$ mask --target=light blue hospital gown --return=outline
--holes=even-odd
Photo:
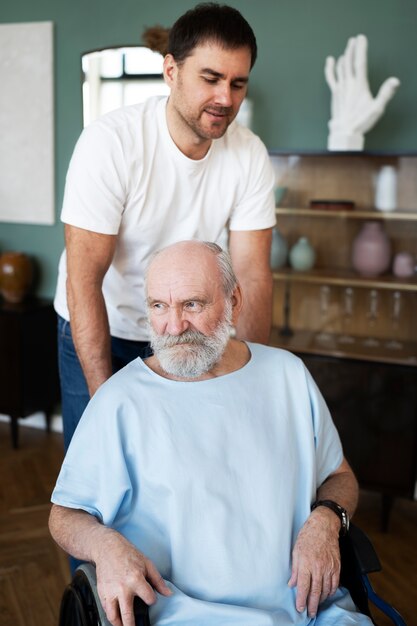
[[[295,610],[295,591],[287,586],[291,571],[291,551],[298,533],[307,518],[318,487],[341,463],[343,455],[339,438],[321,394],[300,359],[283,350],[248,343],[252,358],[242,369],[218,378],[199,382],[178,382],[159,377],[138,358],[116,374],[98,390],[85,412],[69,449],[52,496],[52,501],[62,506],[84,509],[123,534],[153,561],[174,592],[170,599],[160,596],[151,610],[151,623],[160,626],[262,626],[371,624],[366,618],[356,613],[349,595],[341,589],[313,620]]]

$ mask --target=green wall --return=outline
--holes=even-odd
[[[326,55],[340,56],[349,36],[365,33],[369,41],[369,70],[371,87],[374,94],[384,79],[392,75],[400,77],[401,85],[379,123],[366,137],[366,148],[374,150],[417,151],[417,78],[415,69],[417,61],[417,2],[412,0],[229,0],[230,4],[240,9],[253,27],[258,40],[259,57],[251,76],[250,96],[255,102],[254,129],[272,150],[324,150],[326,145],[330,100],[329,90],[322,74]],[[197,3],[188,0],[48,0],[16,0],[1,3],[0,22],[54,21],[55,27],[55,95],[56,206],[57,224],[53,226],[36,226],[0,223],[0,252],[7,249],[22,250],[36,258],[39,267],[38,296],[53,296],[57,264],[63,245],[63,229],[59,221],[66,171],[73,148],[82,126],[80,78],[80,55],[84,51],[111,45],[139,43],[144,28],[159,23],[167,27],[182,13]]]

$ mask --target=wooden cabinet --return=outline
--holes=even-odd
[[[407,278],[399,278],[393,275],[391,269],[376,278],[367,278],[354,271],[351,259],[353,241],[366,221],[377,221],[382,224],[391,242],[393,256],[399,252],[407,252],[413,255],[417,265],[417,156],[398,156],[326,153],[318,155],[272,155],[280,185],[288,188],[283,200],[277,208],[278,228],[290,246],[301,236],[307,236],[316,252],[316,263],[312,270],[305,272],[294,271],[288,266],[275,270],[274,327],[278,329],[274,341],[279,340],[279,333],[292,331],[297,350],[301,346],[309,352],[417,366],[417,273]],[[374,210],[375,178],[381,168],[388,164],[396,167],[398,181],[398,209],[390,213]],[[310,200],[351,200],[354,204],[354,210],[330,210],[310,208]],[[346,306],[346,293],[350,294],[350,311]]]
[[[377,220],[390,238],[393,256],[399,252],[409,252],[417,260],[417,155],[396,155],[353,153],[325,153],[321,154],[271,154],[279,185],[288,188],[277,209],[277,226],[290,247],[302,236],[307,236],[316,252],[315,266],[307,272],[298,272],[286,266],[274,270],[274,304],[272,344],[291,350],[303,358],[316,379],[331,409],[345,448],[362,486],[377,489],[389,499],[394,495],[413,497],[417,462],[417,273],[404,279],[394,276],[391,268],[385,273],[373,278],[361,276],[352,268],[352,243],[365,222]],[[397,177],[397,210],[382,213],[374,208],[375,178],[385,165],[394,166]],[[353,201],[354,207],[350,210],[311,208],[311,200]]]
[[[398,496],[413,499],[417,477],[417,368],[400,365],[299,353],[324,395],[341,438],[345,455],[355,472],[361,487],[382,493],[381,525],[384,530],[388,528],[389,515],[394,498]]]
[[[56,315],[51,302],[43,300],[32,299],[19,304],[10,304],[0,300],[0,413],[10,415],[11,423],[12,442],[14,447],[18,447],[18,419],[40,411],[45,412],[48,429],[50,415],[59,398],[59,387],[57,357]]]

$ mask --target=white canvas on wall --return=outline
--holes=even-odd
[[[55,220],[54,175],[53,66],[53,22],[34,22],[35,23],[0,24],[0,221],[37,224],[53,224]]]

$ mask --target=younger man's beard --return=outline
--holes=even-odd
[[[211,370],[220,360],[230,338],[231,328],[231,306],[227,306],[223,320],[218,325],[212,335],[207,336],[196,330],[187,330],[177,336],[168,334],[162,335],[157,335],[150,325],[151,347],[162,368],[168,374],[180,378],[192,379],[197,378]]]

